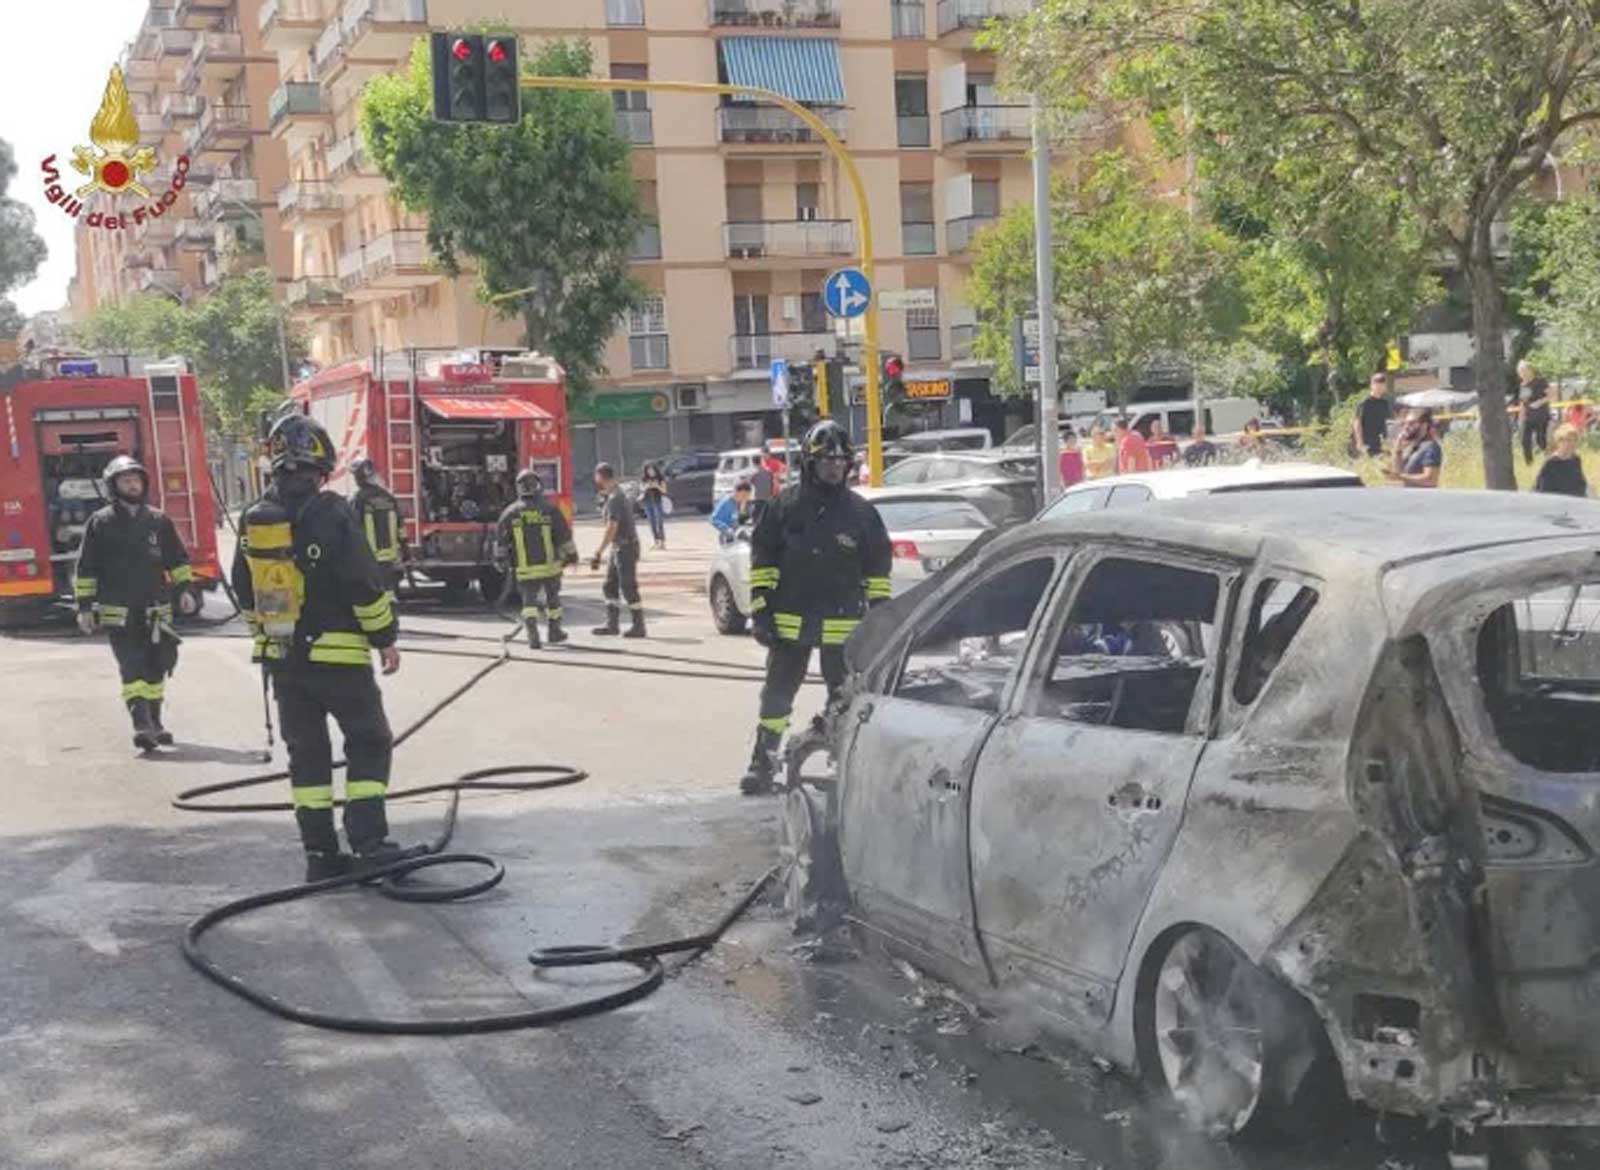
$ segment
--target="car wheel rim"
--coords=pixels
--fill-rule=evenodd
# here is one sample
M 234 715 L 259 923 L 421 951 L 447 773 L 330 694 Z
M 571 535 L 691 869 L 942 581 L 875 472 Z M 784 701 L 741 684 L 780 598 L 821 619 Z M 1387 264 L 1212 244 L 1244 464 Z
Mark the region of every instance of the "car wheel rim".
M 182 616 L 189 617 L 195 616 L 200 611 L 202 604 L 198 594 L 189 589 L 184 589 L 179 592 L 178 599 L 178 611 Z
M 785 888 L 785 908 L 796 920 L 805 914 L 811 887 L 813 830 L 810 802 L 802 789 L 791 789 L 785 799 L 780 836 L 779 853 Z
M 716 583 L 713 592 L 713 603 L 718 624 L 726 625 L 730 623 L 733 617 L 731 593 L 726 583 L 719 579 Z
M 1264 1042 L 1259 1016 L 1260 984 L 1248 962 L 1230 946 L 1206 932 L 1194 931 L 1177 941 L 1164 960 L 1158 976 L 1154 999 L 1155 1037 L 1163 1075 L 1171 1095 L 1186 1115 L 1205 1132 L 1218 1136 L 1237 1133 L 1248 1124 L 1262 1096 Z

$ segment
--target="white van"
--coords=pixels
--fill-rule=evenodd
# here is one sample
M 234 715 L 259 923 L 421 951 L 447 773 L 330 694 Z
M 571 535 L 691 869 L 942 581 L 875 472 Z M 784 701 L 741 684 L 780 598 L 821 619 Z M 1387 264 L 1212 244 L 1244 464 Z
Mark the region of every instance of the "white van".
M 1148 438 L 1152 422 L 1160 422 L 1166 435 L 1181 440 L 1189 439 L 1198 420 L 1203 423 L 1209 436 L 1229 435 L 1241 432 L 1249 421 L 1263 418 L 1263 407 L 1256 400 L 1246 397 L 1202 399 L 1198 404 L 1193 399 L 1131 404 L 1121 410 L 1110 409 L 1103 412 L 1096 421 L 1108 431 L 1119 416 L 1127 418 L 1131 427 Z

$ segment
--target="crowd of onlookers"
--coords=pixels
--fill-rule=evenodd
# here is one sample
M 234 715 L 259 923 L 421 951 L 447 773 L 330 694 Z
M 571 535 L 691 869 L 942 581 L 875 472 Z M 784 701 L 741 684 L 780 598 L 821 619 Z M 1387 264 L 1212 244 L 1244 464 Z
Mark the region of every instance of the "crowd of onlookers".
M 1172 467 L 1199 467 L 1260 457 L 1266 453 L 1266 439 L 1258 419 L 1251 419 L 1232 443 L 1225 445 L 1213 441 L 1203 425 L 1196 425 L 1185 445 L 1166 432 L 1160 421 L 1150 422 L 1147 434 L 1131 426 L 1126 418 L 1116 418 L 1109 429 L 1096 421 L 1082 437 L 1073 427 L 1063 427 L 1059 468 L 1062 488 L 1070 487 L 1087 479 L 1151 471 Z

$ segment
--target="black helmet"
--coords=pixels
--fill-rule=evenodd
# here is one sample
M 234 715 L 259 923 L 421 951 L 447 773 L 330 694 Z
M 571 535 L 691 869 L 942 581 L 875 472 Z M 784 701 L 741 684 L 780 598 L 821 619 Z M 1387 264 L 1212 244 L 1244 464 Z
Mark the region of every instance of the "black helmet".
M 361 486 L 366 486 L 378 480 L 376 464 L 369 458 L 362 458 L 354 463 L 351 468 L 351 472 L 357 484 Z
M 268 438 L 268 451 L 272 469 L 276 471 L 300 467 L 311 467 L 326 475 L 332 474 L 335 464 L 334 445 L 327 431 L 317 422 L 303 414 L 295 413 L 284 416 L 274 423 Z
M 534 468 L 530 467 L 519 471 L 516 480 L 516 485 L 518 497 L 527 498 L 540 494 L 543 490 L 542 478 Z
M 118 476 L 128 473 L 135 473 L 140 476 L 147 494 L 149 489 L 149 478 L 147 470 L 136 458 L 130 455 L 119 455 L 111 460 L 103 470 L 103 482 L 108 493 L 115 495 L 114 482 Z
M 813 424 L 807 431 L 802 442 L 802 458 L 808 466 L 817 459 L 827 457 L 838 457 L 854 461 L 853 444 L 847 431 L 837 422 L 831 419 L 823 419 Z

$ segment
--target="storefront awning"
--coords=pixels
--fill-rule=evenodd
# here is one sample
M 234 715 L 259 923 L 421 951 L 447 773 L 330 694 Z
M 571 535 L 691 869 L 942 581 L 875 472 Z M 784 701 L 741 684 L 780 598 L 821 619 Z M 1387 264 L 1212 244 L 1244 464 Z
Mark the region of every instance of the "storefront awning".
M 719 41 L 723 77 L 727 84 L 753 86 L 776 91 L 796 101 L 816 105 L 841 106 L 847 103 L 838 43 L 828 39 L 768 37 L 726 37 Z
M 551 420 L 551 414 L 539 406 L 521 399 L 501 396 L 476 397 L 435 395 L 422 395 L 422 404 L 432 414 L 443 419 L 457 421 L 530 420 Z

